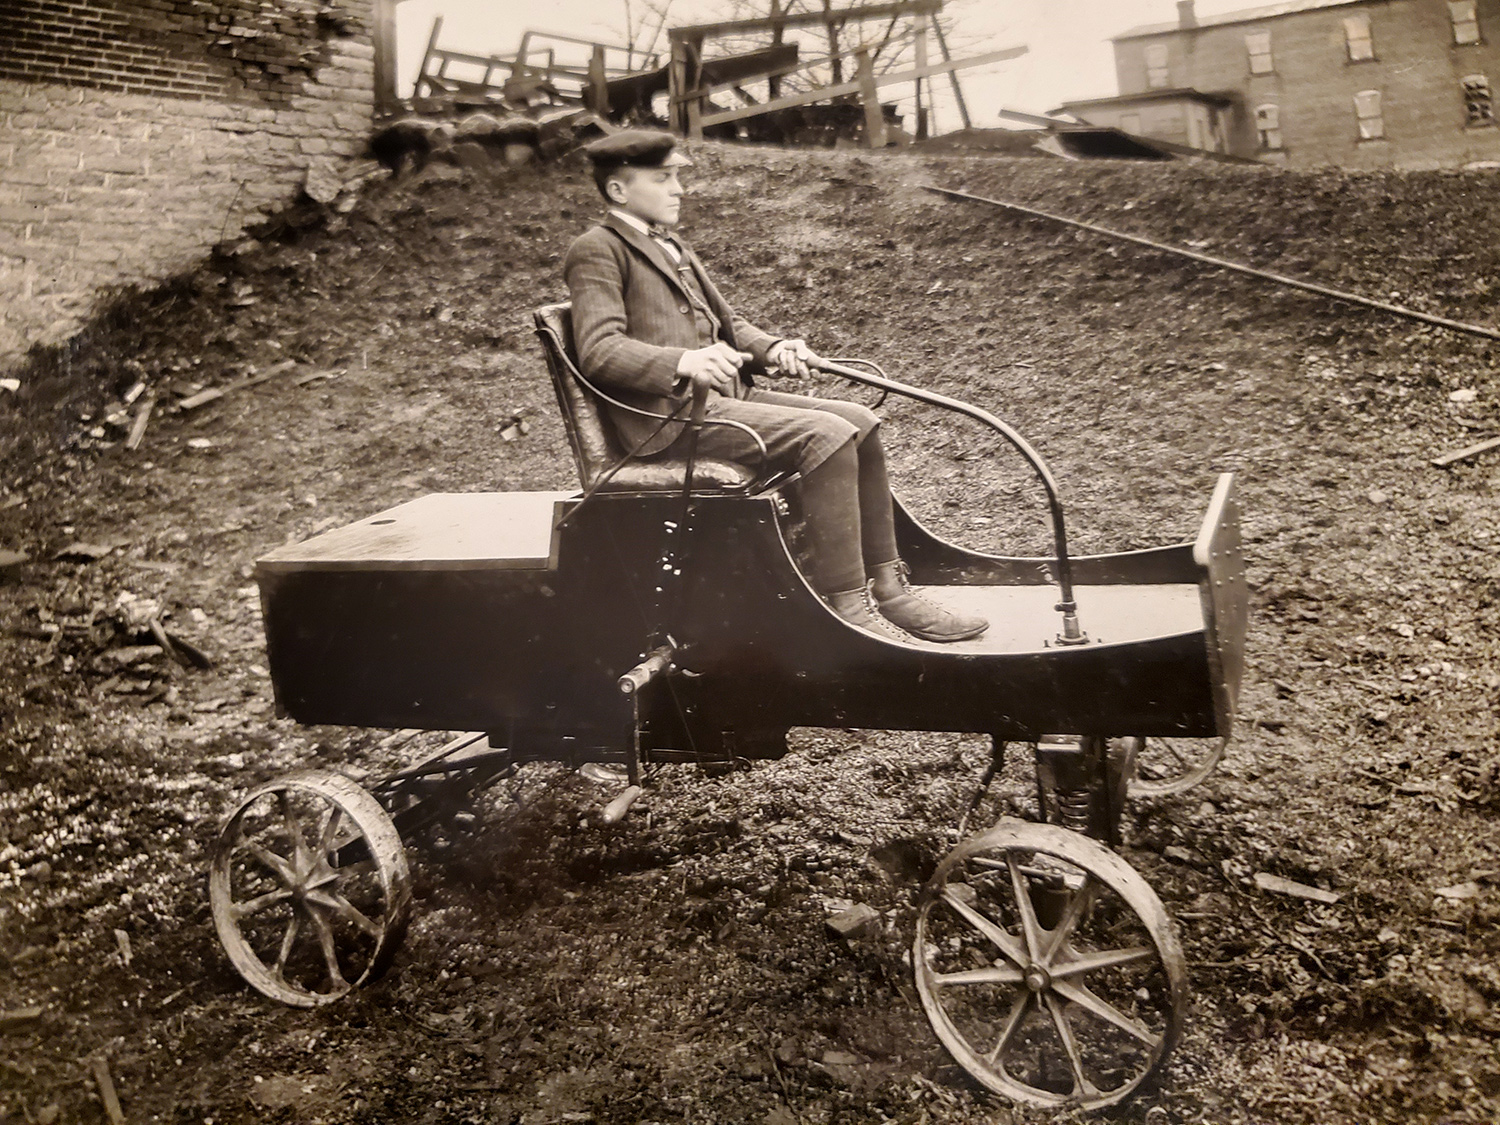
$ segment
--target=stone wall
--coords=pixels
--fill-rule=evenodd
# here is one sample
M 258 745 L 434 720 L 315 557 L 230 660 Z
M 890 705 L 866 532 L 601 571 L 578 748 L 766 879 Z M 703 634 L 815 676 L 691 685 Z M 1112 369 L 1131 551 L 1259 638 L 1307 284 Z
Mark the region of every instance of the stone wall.
M 11 367 L 33 343 L 57 343 L 77 331 L 106 292 L 119 285 L 150 284 L 188 267 L 214 245 L 297 195 L 305 182 L 336 183 L 367 144 L 374 106 L 374 50 L 370 35 L 370 0 L 11 0 L 0 11 L 0 370 Z

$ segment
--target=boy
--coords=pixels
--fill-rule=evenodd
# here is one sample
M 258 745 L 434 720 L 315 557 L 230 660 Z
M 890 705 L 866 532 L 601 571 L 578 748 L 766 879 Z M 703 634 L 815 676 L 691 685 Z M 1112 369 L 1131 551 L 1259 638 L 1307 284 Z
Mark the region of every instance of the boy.
M 897 555 L 891 499 L 876 415 L 861 405 L 770 391 L 752 382 L 750 371 L 804 376 L 819 359 L 802 339 L 776 337 L 748 323 L 728 307 L 692 250 L 671 232 L 678 220 L 682 190 L 678 169 L 691 164 L 667 133 L 634 129 L 596 140 L 586 147 L 596 184 L 610 208 L 605 220 L 573 241 L 563 266 L 571 297 L 575 343 L 582 370 L 632 406 L 654 412 L 656 419 L 613 410 L 613 418 L 627 446 L 647 439 L 661 418 L 679 407 L 690 386 L 708 389 L 707 418 L 739 421 L 754 430 L 766 444 L 772 466 L 801 472 L 808 552 L 803 565 L 810 583 L 841 618 L 889 640 L 948 642 L 976 637 L 988 627 L 984 619 L 957 614 L 915 592 Z M 704 426 L 697 440 L 701 454 L 748 464 L 759 461 L 752 439 L 732 426 Z M 643 446 L 642 456 L 663 452 L 682 440 L 683 424 L 672 424 Z

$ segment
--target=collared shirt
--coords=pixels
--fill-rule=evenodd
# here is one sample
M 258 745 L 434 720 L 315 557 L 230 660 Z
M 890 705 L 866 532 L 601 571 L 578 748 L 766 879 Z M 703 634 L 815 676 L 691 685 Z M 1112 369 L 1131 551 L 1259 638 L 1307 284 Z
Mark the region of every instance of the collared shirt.
M 647 236 L 652 238 L 665 249 L 674 263 L 681 263 L 683 259 L 682 251 L 675 240 L 657 236 L 650 231 L 651 224 L 637 216 L 617 208 L 611 208 L 609 213 L 620 218 Z

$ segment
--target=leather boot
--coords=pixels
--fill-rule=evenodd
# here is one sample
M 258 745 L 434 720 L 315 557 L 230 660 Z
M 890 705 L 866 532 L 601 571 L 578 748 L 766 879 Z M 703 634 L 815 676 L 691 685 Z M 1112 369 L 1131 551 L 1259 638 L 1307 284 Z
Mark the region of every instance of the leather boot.
M 826 595 L 827 604 L 845 621 L 889 641 L 908 644 L 915 643 L 915 638 L 890 622 L 879 612 L 871 589 L 872 583 L 867 583 L 859 588 Z
M 918 593 L 909 583 L 907 566 L 898 559 L 871 568 L 872 580 L 870 584 L 881 615 L 909 634 L 923 640 L 941 643 L 955 642 L 977 637 L 989 627 L 984 618 L 957 613 Z

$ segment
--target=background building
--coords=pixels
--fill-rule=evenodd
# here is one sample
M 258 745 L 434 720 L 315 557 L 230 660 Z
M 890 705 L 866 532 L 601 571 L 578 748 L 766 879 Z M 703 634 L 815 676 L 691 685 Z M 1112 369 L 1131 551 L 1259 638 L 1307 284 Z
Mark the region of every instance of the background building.
M 1136 27 L 1113 38 L 1119 97 L 1066 103 L 1063 108 L 1089 121 L 1180 144 L 1298 166 L 1332 164 L 1360 168 L 1433 168 L 1500 159 L 1500 130 L 1496 124 L 1495 96 L 1500 80 L 1500 0 L 1299 0 L 1198 18 L 1192 0 L 1180 0 L 1176 22 Z

